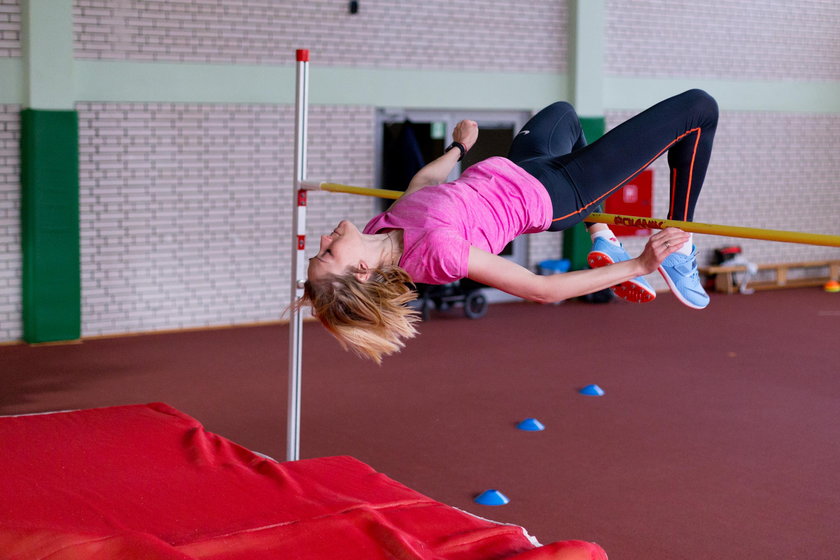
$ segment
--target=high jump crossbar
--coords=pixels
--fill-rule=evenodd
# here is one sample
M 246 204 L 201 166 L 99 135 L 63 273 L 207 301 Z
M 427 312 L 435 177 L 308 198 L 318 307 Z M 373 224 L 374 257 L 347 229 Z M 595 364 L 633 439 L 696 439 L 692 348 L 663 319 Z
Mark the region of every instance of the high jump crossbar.
M 296 80 L 297 84 L 296 93 L 295 146 L 293 205 L 295 209 L 293 220 L 291 301 L 296 303 L 303 294 L 303 285 L 305 280 L 304 263 L 307 191 L 324 191 L 378 197 L 388 199 L 397 199 L 404 195 L 402 191 L 354 186 L 328 182 L 306 181 L 306 150 L 308 119 L 308 72 L 309 50 L 297 50 L 296 54 L 297 65 Z M 659 229 L 674 227 L 693 233 L 791 243 L 840 247 L 840 236 L 681 221 L 599 213 L 591 213 L 585 220 L 592 222 L 635 227 L 642 229 Z M 292 306 L 290 323 L 289 382 L 289 397 L 287 432 L 287 460 L 297 460 L 299 456 L 300 407 L 302 334 L 302 313 Z
M 840 247 L 840 236 L 736 226 L 703 223 L 602 213 L 592 213 L 586 217 L 586 221 L 611 225 L 635 227 L 641 229 L 663 229 L 669 227 L 676 227 L 688 232 L 721 236 L 813 245 Z M 370 196 L 388 199 L 397 199 L 404 195 L 401 191 L 353 186 L 327 182 L 321 183 L 306 181 L 301 186 L 307 190 L 316 190 Z

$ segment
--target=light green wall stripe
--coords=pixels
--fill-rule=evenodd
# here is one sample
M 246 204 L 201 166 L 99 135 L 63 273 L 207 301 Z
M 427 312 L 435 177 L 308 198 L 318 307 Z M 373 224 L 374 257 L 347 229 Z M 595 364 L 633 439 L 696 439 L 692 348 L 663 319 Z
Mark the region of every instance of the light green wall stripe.
M 294 102 L 294 67 L 264 66 L 131 62 L 76 60 L 76 96 L 79 101 L 150 102 L 243 103 L 279 103 L 286 104 Z
M 570 49 L 571 89 L 568 100 L 574 105 L 578 114 L 582 116 L 602 117 L 604 113 L 604 77 L 603 73 L 604 61 L 604 42 L 606 12 L 603 0 L 570 0 L 571 35 L 569 45 Z
M 73 15 L 73 0 L 27 0 L 21 3 L 21 36 L 25 76 L 24 83 L 24 105 L 35 109 L 64 110 L 73 109 L 74 100 Z
M 310 101 L 314 104 L 333 104 L 441 108 L 516 108 L 531 109 L 541 107 L 563 96 L 566 91 L 565 75 L 546 73 L 509 73 L 461 72 L 322 67 L 313 64 L 310 68 Z M 295 68 L 290 67 L 119 62 L 77 60 L 77 100 L 90 101 L 233 103 L 267 103 L 290 104 L 294 102 Z
M 693 88 L 703 88 L 716 98 L 722 110 L 743 111 L 792 112 L 817 113 L 840 113 L 840 82 L 798 82 L 714 80 L 702 78 L 668 79 L 606 77 L 605 104 L 607 108 L 635 110 L 645 108 L 666 97 Z
M 311 102 L 327 104 L 359 104 L 377 106 L 448 108 L 511 108 L 536 109 L 564 95 L 569 87 L 567 77 L 561 74 L 515 73 L 479 73 L 322 67 L 311 66 Z M 75 60 L 75 99 L 81 101 L 144 102 L 159 101 L 211 103 L 250 103 L 291 104 L 294 100 L 294 67 L 119 62 Z M 670 95 L 695 87 L 706 89 L 715 96 L 723 110 L 832 113 L 840 113 L 840 82 L 727 81 L 706 79 L 642 78 L 604 77 L 604 110 L 617 109 L 640 110 Z M 23 66 L 19 58 L 0 59 L 0 103 L 25 104 Z
M 383 70 L 356 68 L 322 68 L 313 67 L 311 71 L 310 98 L 313 103 L 360 104 L 386 107 L 391 106 L 403 107 L 485 109 L 503 108 L 538 109 L 565 96 L 567 92 L 567 81 L 565 75 L 546 73 L 506 73 L 450 71 Z

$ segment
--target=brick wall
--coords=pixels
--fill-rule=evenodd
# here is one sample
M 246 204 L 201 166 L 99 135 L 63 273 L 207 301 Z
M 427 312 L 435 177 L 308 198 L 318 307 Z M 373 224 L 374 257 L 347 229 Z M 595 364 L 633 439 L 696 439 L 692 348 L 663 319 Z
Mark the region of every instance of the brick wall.
M 291 64 L 290 54 L 296 48 L 311 48 L 321 65 L 509 71 L 566 71 L 566 1 L 535 0 L 525 3 L 497 0 L 426 0 L 418 3 L 399 0 L 362 1 L 359 14 L 349 15 L 345 0 L 318 0 L 275 2 L 260 0 L 183 0 L 132 2 L 125 0 L 76 0 L 73 7 L 77 58 L 259 64 Z
M 840 5 L 830 0 L 801 0 L 783 3 L 751 2 L 718 2 L 713 9 L 685 0 L 669 2 L 667 11 L 661 3 L 606 0 L 605 73 L 617 76 L 732 79 L 737 80 L 840 80 Z M 831 148 L 840 136 L 840 119 L 837 115 L 791 114 L 723 111 L 721 115 L 714 154 L 695 218 L 699 221 L 724 224 L 836 234 L 840 231 L 833 217 L 838 206 L 830 179 L 840 173 L 840 160 Z M 840 249 L 698 235 L 701 264 L 711 262 L 714 248 L 730 244 L 741 245 L 748 260 L 761 263 L 786 262 L 840 258 Z M 668 172 L 663 158 L 654 165 L 655 179 L 654 215 L 665 216 L 668 203 Z M 633 113 L 609 111 L 607 115 L 609 129 L 630 117 Z M 642 239 L 627 238 L 624 243 L 635 254 L 645 245 Z M 652 277 L 657 288 L 665 287 L 659 279 Z
M 289 299 L 293 114 L 291 108 L 274 106 L 79 103 L 82 244 L 83 336 L 102 334 L 278 320 Z M 313 177 L 338 178 L 363 184 L 372 182 L 372 108 L 313 107 L 311 111 L 310 173 Z M 371 199 L 319 193 L 311 197 L 308 222 L 311 236 L 330 230 L 340 217 L 362 222 L 372 214 Z
M 20 167 L 19 145 L 20 131 L 20 107 L 16 105 L 0 105 L 0 341 L 17 340 L 22 336 L 21 305 L 20 205 L 19 171 Z
M 555 232 L 543 232 L 536 234 L 528 235 L 528 266 L 533 271 L 538 271 L 538 266 L 541 261 L 561 258 L 563 253 L 563 241 L 562 234 Z
M 0 105 L 0 342 L 19 339 L 22 335 L 21 298 L 20 207 L 19 164 L 20 111 L 21 107 L 17 105 Z M 0 58 L 21 57 L 20 28 L 21 22 L 19 0 L 0 0 Z
M 17 57 L 21 56 L 20 32 L 21 19 L 19 0 L 0 0 L 0 58 L 13 57 Z
M 293 110 L 288 106 L 242 105 L 80 103 L 83 335 L 276 320 L 288 301 Z M 293 48 L 306 47 L 318 53 L 318 65 L 447 70 L 566 72 L 567 2 L 544 0 L 524 4 L 490 0 L 361 2 L 361 13 L 350 17 L 345 0 L 270 2 L 266 0 L 176 0 L 170 1 L 74 0 L 75 56 L 82 59 L 288 65 Z M 792 3 L 727 2 L 699 12 L 686 0 L 668 3 L 607 0 L 606 67 L 609 75 L 751 79 L 838 80 L 840 10 L 833 1 L 799 0 Z M 724 111 L 707 184 L 696 216 L 700 221 L 838 233 L 831 211 L 837 207 L 835 189 L 828 181 L 840 171 L 836 147 L 840 131 L 840 116 Z M 309 177 L 364 185 L 374 183 L 374 107 L 313 106 L 311 115 Z M 0 341 L 20 337 L 20 286 L 18 148 L 20 106 L 0 106 L 0 239 Z M 311 253 L 318 236 L 346 216 L 361 226 L 374 213 L 375 201 L 362 197 L 311 192 L 308 216 Z M 701 260 L 708 260 L 712 247 L 733 242 L 743 246 L 748 257 L 759 262 L 834 257 L 838 250 L 766 242 L 703 237 Z M 0 57 L 20 57 L 20 0 L 0 0 Z M 531 236 L 530 264 L 560 255 L 561 235 L 548 233 Z M 668 201 L 664 161 L 656 166 L 656 214 L 663 215 Z M 631 116 L 625 112 L 608 112 L 609 127 Z M 641 240 L 630 240 L 630 252 L 641 250 Z M 468 40 L 457 41 L 466 28 Z
M 792 0 L 781 2 L 756 1 L 698 2 L 691 0 L 632 2 L 624 0 L 606 0 L 606 19 L 605 70 L 609 75 L 652 77 L 704 77 L 736 79 L 840 80 L 840 4 L 834 0 Z

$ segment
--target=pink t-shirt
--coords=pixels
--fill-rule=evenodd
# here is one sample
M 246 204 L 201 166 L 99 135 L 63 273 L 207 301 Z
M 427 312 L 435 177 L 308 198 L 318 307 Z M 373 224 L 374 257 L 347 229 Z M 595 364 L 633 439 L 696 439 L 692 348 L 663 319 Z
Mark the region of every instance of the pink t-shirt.
M 426 187 L 402 198 L 387 211 L 373 218 L 364 229 L 364 233 L 371 234 L 388 229 L 403 229 L 404 250 L 400 263 L 416 283 L 445 284 L 467 276 L 469 251 L 471 246 L 496 254 L 518 235 L 543 231 L 549 228 L 552 217 L 551 201 L 545 188 L 537 179 L 506 158 L 492 157 L 470 167 L 454 182 Z

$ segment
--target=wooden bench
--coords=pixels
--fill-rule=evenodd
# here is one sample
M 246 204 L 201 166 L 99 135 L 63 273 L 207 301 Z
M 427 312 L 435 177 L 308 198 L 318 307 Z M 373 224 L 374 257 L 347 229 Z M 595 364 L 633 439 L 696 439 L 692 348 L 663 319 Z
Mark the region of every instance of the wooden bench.
M 827 260 L 823 261 L 800 262 L 756 265 L 759 272 L 763 270 L 775 270 L 775 279 L 764 281 L 748 281 L 746 288 L 752 290 L 761 290 L 800 287 L 821 286 L 831 280 L 840 281 L 840 260 Z M 733 277 L 734 274 L 747 272 L 746 265 L 729 265 L 724 264 L 698 268 L 700 273 L 714 278 L 715 291 L 729 294 L 736 293 L 739 288 Z M 798 278 L 788 278 L 788 272 L 792 269 L 815 269 L 818 268 L 825 268 L 828 275 L 813 276 Z

